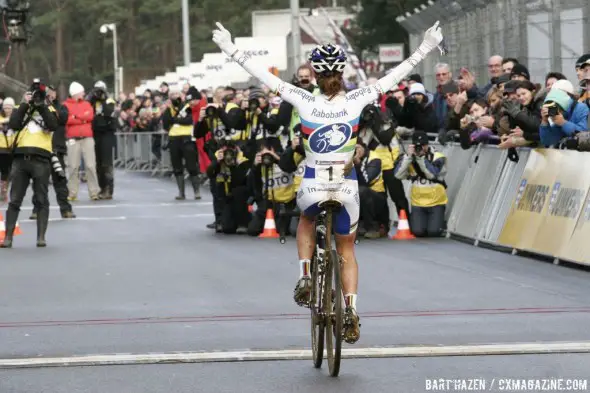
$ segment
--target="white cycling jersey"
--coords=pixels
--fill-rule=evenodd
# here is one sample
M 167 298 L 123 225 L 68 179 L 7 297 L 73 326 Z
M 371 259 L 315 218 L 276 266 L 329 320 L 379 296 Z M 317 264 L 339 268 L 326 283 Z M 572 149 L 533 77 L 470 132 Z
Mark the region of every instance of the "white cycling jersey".
M 343 92 L 332 98 L 321 95 L 317 96 L 305 90 L 283 81 L 268 71 L 266 67 L 257 64 L 254 58 L 243 51 L 231 49 L 232 53 L 227 53 L 247 71 L 296 108 L 301 120 L 302 135 L 306 152 L 305 171 L 297 196 L 298 207 L 307 215 L 314 216 L 321 211 L 319 204 L 324 201 L 336 199 L 342 203 L 343 208 L 335 217 L 335 232 L 341 234 L 350 234 L 356 230 L 359 216 L 359 196 L 355 170 L 345 176 L 343 167 L 353 159 L 357 140 L 359 119 L 365 106 L 377 100 L 380 95 L 392 89 L 426 56 L 430 49 L 423 44 L 416 52 L 375 84 L 345 93 Z

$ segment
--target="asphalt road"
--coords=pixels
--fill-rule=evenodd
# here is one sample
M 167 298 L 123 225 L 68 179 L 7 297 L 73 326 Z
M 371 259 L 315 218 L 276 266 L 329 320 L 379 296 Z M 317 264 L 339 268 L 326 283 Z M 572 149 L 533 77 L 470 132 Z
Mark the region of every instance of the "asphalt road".
M 31 207 L 23 207 L 20 224 L 24 234 L 15 238 L 15 249 L 0 251 L 0 358 L 101 354 L 308 348 L 310 344 L 308 313 L 292 303 L 292 292 L 299 272 L 293 238 L 284 246 L 273 240 L 217 235 L 204 227 L 212 220 L 210 197 L 204 192 L 204 201 L 174 202 L 175 187 L 171 181 L 117 172 L 115 201 L 90 202 L 82 191 L 74 208 L 78 219 L 63 222 L 54 203 L 46 250 L 35 248 L 35 224 L 27 220 Z M 445 239 L 398 242 L 388 240 L 364 241 L 358 246 L 360 277 L 358 305 L 361 314 L 362 336 L 356 347 L 433 344 L 438 345 L 572 341 L 590 341 L 590 272 L 478 248 Z M 383 391 L 424 392 L 424 378 L 563 377 L 589 376 L 590 354 L 449 358 L 344 360 L 340 380 L 328 379 L 325 368 L 318 373 L 307 361 L 213 364 L 128 366 L 0 371 L 0 392 L 263 392 L 316 390 L 330 392 Z

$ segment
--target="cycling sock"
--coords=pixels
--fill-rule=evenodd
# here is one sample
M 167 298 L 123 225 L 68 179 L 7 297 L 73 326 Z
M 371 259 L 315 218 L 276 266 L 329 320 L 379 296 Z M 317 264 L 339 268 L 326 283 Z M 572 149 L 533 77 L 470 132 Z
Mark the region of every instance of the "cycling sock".
M 347 307 L 350 307 L 356 310 L 356 306 L 357 294 L 346 294 L 345 297 L 345 303 Z
M 310 275 L 310 260 L 308 259 L 303 259 L 299 261 L 300 263 L 300 278 L 305 277 L 309 277 Z

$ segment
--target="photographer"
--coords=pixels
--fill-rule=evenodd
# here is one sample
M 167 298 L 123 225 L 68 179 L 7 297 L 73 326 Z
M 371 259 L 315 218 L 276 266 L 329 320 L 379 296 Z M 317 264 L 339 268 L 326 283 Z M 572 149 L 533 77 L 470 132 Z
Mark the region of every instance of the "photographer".
M 14 139 L 14 132 L 9 126 L 9 120 L 14 110 L 15 102 L 10 96 L 2 102 L 2 110 L 0 114 L 0 202 L 8 202 L 8 196 L 9 178 L 12 162 L 12 147 Z
M 399 180 L 409 179 L 412 184 L 410 193 L 411 203 L 410 225 L 412 233 L 418 237 L 437 237 L 441 235 L 444 225 L 445 209 L 448 201 L 444 177 L 446 173 L 446 157 L 441 153 L 436 151 L 428 145 L 428 135 L 422 131 L 415 131 L 412 137 L 412 143 L 404 154 L 399 156 L 394 168 L 394 174 Z
M 546 147 L 552 147 L 558 145 L 561 140 L 565 138 L 574 137 L 576 133 L 588 130 L 588 116 L 589 110 L 587 106 L 574 100 L 568 93 L 556 87 L 557 81 L 545 98 L 543 106 L 541 110 L 542 121 L 539 129 L 541 144 Z
M 409 95 L 405 99 L 404 103 L 400 104 L 394 96 L 387 99 L 386 104 L 387 108 L 393 113 L 400 126 L 408 128 L 413 128 L 433 134 L 438 134 L 438 120 L 432 104 L 433 100 L 432 94 L 426 92 L 424 86 L 420 83 L 414 83 L 410 86 Z
M 12 248 L 13 237 L 22 203 L 31 180 L 33 181 L 33 187 L 34 197 L 37 204 L 37 247 L 46 247 L 45 236 L 49 218 L 49 205 L 48 192 L 49 178 L 51 171 L 53 153 L 52 142 L 52 133 L 58 128 L 58 121 L 55 108 L 47 101 L 46 92 L 46 86 L 36 79 L 32 85 L 30 91 L 25 93 L 23 102 L 16 111 L 12 113 L 9 123 L 9 127 L 16 132 L 14 143 L 14 154 L 10 195 L 10 201 L 6 215 L 6 233 L 2 248 Z
M 95 144 L 96 168 L 98 183 L 100 189 L 99 198 L 107 200 L 112 199 L 114 191 L 113 149 L 116 143 L 115 133 L 117 125 L 116 119 L 113 116 L 115 112 L 116 102 L 107 95 L 107 86 L 103 81 L 99 81 L 94 84 L 94 89 L 89 100 L 94 110 L 94 117 L 92 123 L 92 128 L 94 136 Z
M 61 217 L 65 219 L 76 218 L 71 204 L 68 200 L 68 186 L 67 177 L 64 171 L 66 170 L 65 158 L 67 153 L 66 138 L 66 133 L 65 129 L 68 118 L 68 113 L 67 108 L 59 103 L 56 90 L 51 86 L 47 86 L 47 99 L 57 111 L 58 122 L 58 126 L 52 137 L 53 151 L 60 165 L 52 165 L 51 178 L 58 205 L 60 209 Z M 33 209 L 30 219 L 37 220 L 37 205 L 34 194 L 32 201 Z
M 286 234 L 289 230 L 289 226 L 291 214 L 287 213 L 294 211 L 296 204 L 296 191 L 293 180 L 293 174 L 282 171 L 279 164 L 281 158 L 273 146 L 269 145 L 261 145 L 260 149 L 255 158 L 254 166 L 250 172 L 250 179 L 253 185 L 254 198 L 257 204 L 257 208 L 248 227 L 248 234 L 251 236 L 257 236 L 263 231 L 266 211 L 271 207 L 274 211 L 276 220 L 276 224 L 280 234 Z
M 393 175 L 394 163 L 399 155 L 400 145 L 399 139 L 396 133 L 396 124 L 394 119 L 389 111 L 380 112 L 376 106 L 370 105 L 364 108 L 359 121 L 359 138 L 368 149 L 375 152 L 381 163 L 381 169 L 384 181 L 391 199 L 395 204 L 398 215 L 401 214 L 401 210 L 409 211 L 409 207 L 402 182 Z
M 359 142 L 356 146 L 353 161 L 357 175 L 359 188 L 360 206 L 360 219 L 362 222 L 362 228 L 359 228 L 359 235 L 363 235 L 366 239 L 375 239 L 380 237 L 388 232 L 389 220 L 389 211 L 382 171 L 382 164 L 381 160 L 376 152 L 371 150 Z M 380 231 L 383 227 L 384 232 Z
M 223 124 L 224 126 L 224 135 L 213 135 L 217 139 L 224 139 L 228 136 L 243 150 L 248 140 L 246 114 L 244 110 L 240 108 L 241 103 L 239 98 L 236 94 L 236 90 L 230 87 L 226 87 L 225 94 L 223 98 L 223 104 L 217 108 L 217 115 Z
M 278 132 L 281 128 L 277 117 L 279 110 L 270 108 L 267 100 L 262 89 L 256 88 L 251 88 L 248 101 L 248 109 L 246 113 L 247 123 L 247 132 L 250 138 L 248 145 L 248 149 L 252 156 L 260 149 L 262 145 L 267 145 L 271 146 L 276 150 L 282 150 Z M 254 157 L 247 156 L 249 159 Z
M 236 233 L 243 234 L 247 233 L 247 228 L 249 219 L 249 215 L 247 205 L 248 194 L 247 179 L 251 164 L 244 155 L 238 146 L 231 140 L 222 141 L 222 147 L 216 152 L 211 164 L 207 170 L 207 175 L 211 179 L 215 189 L 213 202 L 215 217 L 215 229 L 217 233 L 222 232 L 227 234 Z
M 185 200 L 185 182 L 184 173 L 185 167 L 189 174 L 191 183 L 193 187 L 195 200 L 201 199 L 200 192 L 200 182 L 198 164 L 197 148 L 195 142 L 195 128 L 193 124 L 192 106 L 201 99 L 201 94 L 195 87 L 191 87 L 186 97 L 186 102 L 183 102 L 179 92 L 175 91 L 170 93 L 171 101 L 171 105 L 167 108 L 162 117 L 163 128 L 168 131 L 169 141 L 168 148 L 170 152 L 171 161 L 179 192 L 175 200 Z

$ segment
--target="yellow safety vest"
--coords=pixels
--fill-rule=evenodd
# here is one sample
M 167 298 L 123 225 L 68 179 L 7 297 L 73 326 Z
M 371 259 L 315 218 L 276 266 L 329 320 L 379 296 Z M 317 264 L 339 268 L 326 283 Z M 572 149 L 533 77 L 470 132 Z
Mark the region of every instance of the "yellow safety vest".
M 249 137 L 249 128 L 245 129 L 247 130 L 239 130 L 231 129 L 228 134 L 229 134 L 230 139 L 234 141 L 247 140 Z M 225 108 L 225 112 L 227 113 L 231 110 L 235 108 L 239 108 L 239 106 L 232 102 L 228 102 Z
M 294 184 L 294 174 L 283 172 L 277 164 L 274 164 L 271 168 L 268 175 L 268 183 L 265 184 L 267 168 L 262 166 L 261 170 L 263 185 L 263 195 L 268 191 L 268 200 L 279 203 L 286 203 L 291 201 L 295 198 L 296 192 Z
M 376 192 L 384 193 L 385 191 L 384 183 L 382 174 L 383 168 L 382 169 L 378 176 L 370 182 L 369 187 L 372 190 Z M 369 154 L 367 162 L 368 163 L 376 159 L 380 159 L 378 154 L 374 151 L 370 151 Z
M 193 135 L 193 125 L 185 125 L 173 124 L 169 131 L 169 137 L 184 137 Z M 176 110 L 171 106 L 170 111 L 172 117 L 176 117 Z M 187 103 L 182 109 L 181 112 L 185 110 L 191 105 Z M 192 116 L 192 114 L 187 114 L 187 116 Z
M 382 171 L 393 170 L 395 161 L 396 161 L 400 153 L 399 142 L 395 135 L 391 142 L 390 147 L 382 144 L 378 144 L 373 151 L 378 155 L 379 159 L 381 159 Z M 363 140 L 365 143 L 369 144 L 374 137 L 371 129 L 369 139 L 369 135 L 365 135 L 362 133 L 367 131 L 361 131 L 361 134 L 359 134 L 359 138 Z
M 442 184 L 436 183 L 426 179 L 419 178 L 419 179 L 412 181 L 411 196 L 411 205 L 419 207 L 431 207 L 448 204 L 448 200 L 445 187 Z M 445 158 L 445 155 L 439 152 L 434 152 L 434 160 Z M 410 176 L 416 176 L 417 174 L 412 165 L 410 165 L 409 170 Z
M 12 148 L 14 140 L 14 133 L 12 129 L 8 129 L 8 124 L 9 118 L 4 117 L 0 115 L 0 123 L 4 127 L 4 131 L 0 131 L 0 153 L 5 152 L 9 152 Z
M 256 140 L 262 140 L 264 136 L 264 132 L 258 125 L 258 116 L 255 115 L 255 113 L 247 112 L 247 119 L 248 123 L 247 126 L 246 133 L 251 136 L 254 134 Z M 279 111 L 277 107 L 270 110 L 270 115 L 277 115 Z M 250 119 L 254 120 L 250 123 Z

